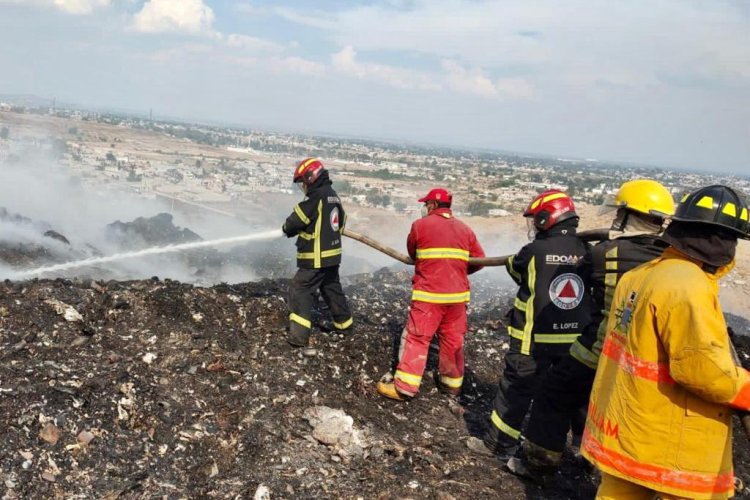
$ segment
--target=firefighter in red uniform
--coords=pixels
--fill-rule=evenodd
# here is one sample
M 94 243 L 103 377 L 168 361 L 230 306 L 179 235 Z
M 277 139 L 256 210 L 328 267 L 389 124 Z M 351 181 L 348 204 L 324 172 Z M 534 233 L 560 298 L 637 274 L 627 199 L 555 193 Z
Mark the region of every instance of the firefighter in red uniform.
M 339 280 L 339 268 L 342 253 L 341 236 L 346 220 L 346 215 L 326 170 L 318 159 L 308 157 L 296 166 L 293 180 L 305 194 L 304 200 L 296 205 L 282 227 L 284 234 L 288 237 L 297 236 L 297 272 L 291 283 L 289 296 L 290 324 L 288 342 L 295 347 L 303 347 L 308 344 L 312 323 L 311 312 L 318 289 L 333 315 L 333 326 L 337 331 L 352 332 L 353 319 Z
M 453 196 L 447 191 L 439 188 L 432 190 L 418 201 L 425 204 L 427 215 L 413 223 L 407 241 L 408 253 L 415 262 L 415 271 L 412 281 L 412 302 L 406 326 L 402 334 L 397 368 L 393 377 L 387 376 L 377 384 L 377 390 L 383 396 L 397 400 L 409 399 L 418 393 L 428 355 L 430 343 L 437 331 L 439 346 L 439 357 L 437 383 L 440 390 L 453 395 L 460 393 L 463 380 L 464 366 L 463 344 L 467 326 L 467 307 L 470 297 L 468 274 L 478 271 L 482 267 L 468 265 L 469 257 L 484 257 L 484 253 L 473 231 L 465 224 L 454 217 L 450 208 Z

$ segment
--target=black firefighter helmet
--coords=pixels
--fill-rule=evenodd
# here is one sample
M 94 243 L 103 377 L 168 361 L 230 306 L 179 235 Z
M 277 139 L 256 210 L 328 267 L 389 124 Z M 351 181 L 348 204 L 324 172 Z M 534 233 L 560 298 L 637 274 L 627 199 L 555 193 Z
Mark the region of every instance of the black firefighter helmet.
M 710 185 L 696 190 L 685 195 L 681 200 L 672 218 L 675 221 L 704 223 L 719 226 L 730 230 L 740 238 L 750 239 L 750 225 L 748 221 L 748 204 L 745 196 L 732 188 L 722 185 Z

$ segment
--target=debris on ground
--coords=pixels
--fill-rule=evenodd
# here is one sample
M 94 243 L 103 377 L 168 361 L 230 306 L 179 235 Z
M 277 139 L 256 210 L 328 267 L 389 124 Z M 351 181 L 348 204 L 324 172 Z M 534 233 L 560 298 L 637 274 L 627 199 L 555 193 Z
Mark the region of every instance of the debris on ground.
M 430 360 L 419 397 L 407 403 L 395 403 L 378 397 L 373 382 L 392 369 L 393 351 L 405 320 L 409 302 L 410 273 L 385 270 L 342 278 L 356 319 L 356 333 L 347 335 L 315 330 L 308 350 L 293 349 L 286 342 L 288 280 L 268 280 L 244 284 L 204 287 L 158 279 L 125 282 L 58 279 L 0 283 L 0 485 L 6 498 L 395 498 L 546 498 L 550 499 L 593 498 L 597 476 L 566 452 L 562 468 L 548 483 L 534 484 L 508 473 L 497 459 L 472 454 L 466 439 L 481 436 L 487 423 L 508 340 L 503 318 L 516 290 L 506 284 L 475 282 L 466 343 L 467 368 L 462 397 L 455 399 L 438 392 L 432 379 L 434 360 Z M 734 443 L 737 474 L 747 481 L 750 470 L 750 445 L 738 432 Z M 748 322 L 733 317 L 739 351 L 748 354 Z M 314 323 L 330 320 L 322 303 Z

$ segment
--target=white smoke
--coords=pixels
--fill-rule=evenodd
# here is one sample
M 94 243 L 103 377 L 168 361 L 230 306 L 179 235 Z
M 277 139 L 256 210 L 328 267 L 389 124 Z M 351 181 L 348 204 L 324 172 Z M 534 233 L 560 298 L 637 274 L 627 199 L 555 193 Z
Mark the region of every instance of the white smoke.
M 33 151 L 30 155 L 21 155 L 20 160 L 0 162 L 0 205 L 10 213 L 31 219 L 33 223 L 4 220 L 0 226 L 0 242 L 7 246 L 29 244 L 47 248 L 57 261 L 67 261 L 99 255 L 111 255 L 123 250 L 107 235 L 106 226 L 117 220 L 128 222 L 140 217 L 148 218 L 163 212 L 172 212 L 174 225 L 189 228 L 205 239 L 225 238 L 248 234 L 281 226 L 281 221 L 266 216 L 254 218 L 254 222 L 193 209 L 184 209 L 162 199 L 152 199 L 126 192 L 119 186 L 86 185 L 85 179 L 71 176 L 67 168 Z M 196 274 L 197 269 L 189 267 L 182 257 L 156 255 L 107 263 L 98 267 L 61 271 L 60 276 L 83 276 L 96 278 L 137 279 L 155 276 L 189 282 L 241 282 L 259 278 L 257 271 L 246 266 L 235 266 L 221 270 L 221 274 L 203 277 Z M 44 228 L 51 228 L 65 236 L 71 245 L 43 236 Z M 20 269 L 4 264 L 0 269 L 3 278 L 13 276 Z M 220 251 L 227 251 L 231 247 L 222 247 Z

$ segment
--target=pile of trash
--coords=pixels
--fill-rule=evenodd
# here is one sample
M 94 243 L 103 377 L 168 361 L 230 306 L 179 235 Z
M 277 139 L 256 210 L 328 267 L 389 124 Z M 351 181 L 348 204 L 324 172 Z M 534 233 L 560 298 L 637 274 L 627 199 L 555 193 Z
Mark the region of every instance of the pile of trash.
M 179 282 L 157 279 L 126 282 L 58 279 L 0 283 L 0 486 L 6 498 L 325 498 L 550 498 L 593 498 L 597 478 L 571 456 L 550 483 L 534 484 L 508 474 L 498 461 L 470 454 L 466 438 L 480 435 L 486 425 L 508 341 L 502 316 L 512 300 L 514 289 L 491 283 L 476 283 L 477 299 L 472 305 L 466 347 L 467 370 L 462 397 L 457 399 L 438 393 L 428 372 L 419 397 L 408 403 L 389 402 L 376 395 L 374 381 L 392 368 L 394 343 L 402 329 L 409 303 L 410 274 L 386 270 L 348 277 L 343 281 L 356 318 L 356 333 L 345 336 L 315 330 L 310 350 L 293 349 L 285 343 L 287 279 L 203 288 Z M 750 470 L 750 446 L 738 433 L 735 452 L 738 475 L 746 478 Z M 327 311 L 321 306 L 315 322 L 327 321 Z M 738 348 L 747 360 L 748 344 L 743 337 Z M 738 333 L 748 334 L 747 322 L 735 325 Z
M 0 207 L 0 262 L 15 267 L 26 267 L 48 263 L 72 257 L 74 253 L 70 247 L 70 243 L 66 237 L 55 230 L 47 222 L 37 222 L 27 217 L 8 211 L 5 207 Z
M 160 213 L 152 217 L 139 217 L 129 222 L 116 221 L 107 225 L 106 230 L 110 239 L 116 241 L 122 249 L 137 249 L 149 246 L 160 246 L 170 244 L 177 244 L 203 240 L 200 236 L 188 228 L 182 228 L 174 225 L 172 215 L 167 213 Z

